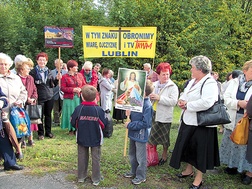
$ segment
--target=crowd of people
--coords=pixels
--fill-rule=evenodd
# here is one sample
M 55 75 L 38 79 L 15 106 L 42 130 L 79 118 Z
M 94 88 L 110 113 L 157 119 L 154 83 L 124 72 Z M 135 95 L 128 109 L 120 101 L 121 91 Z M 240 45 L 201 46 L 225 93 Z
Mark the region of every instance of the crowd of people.
M 162 153 L 159 160 L 158 166 L 165 165 L 168 160 L 168 149 L 171 143 L 170 138 L 170 131 L 173 119 L 173 112 L 176 105 L 181 108 L 181 115 L 178 133 L 174 148 L 171 152 L 169 165 L 178 170 L 183 162 L 187 163 L 185 169 L 177 175 L 178 178 L 195 177 L 189 189 L 199 189 L 203 184 L 203 176 L 205 172 L 223 164 L 227 166 L 223 172 L 230 174 L 242 173 L 242 183 L 247 185 L 252 182 L 252 168 L 251 143 L 252 139 L 251 131 L 248 145 L 237 145 L 231 141 L 230 136 L 240 118 L 252 112 L 248 106 L 252 104 L 252 60 L 245 63 L 241 70 L 234 70 L 227 74 L 226 81 L 222 83 L 218 81 L 219 77 L 218 72 L 213 72 L 211 60 L 205 56 L 195 56 L 188 62 L 191 66 L 191 77 L 186 83 L 179 97 L 179 87 L 171 80 L 172 68 L 170 64 L 166 62 L 159 63 L 154 71 L 149 63 L 143 64 L 143 68 L 146 72 L 146 78 L 145 91 L 141 88 L 135 72 L 130 72 L 128 76 L 119 81 L 113 78 L 114 71 L 104 67 L 100 73 L 101 65 L 86 61 L 79 72 L 78 67 L 78 61 L 70 60 L 65 64 L 60 58 L 54 61 L 55 68 L 51 70 L 46 66 L 49 59 L 47 53 L 41 52 L 36 55 L 36 65 L 28 58 L 23 55 L 17 55 L 14 60 L 14 69 L 10 70 L 13 63 L 12 59 L 6 54 L 0 52 L 0 107 L 1 111 L 0 122 L 0 154 L 4 161 L 4 170 L 22 170 L 23 166 L 18 165 L 16 159 L 22 159 L 22 148 L 35 145 L 33 133 L 37 132 L 38 140 L 42 140 L 46 137 L 50 139 L 56 137 L 52 132 L 52 123 L 68 131 L 69 135 L 77 136 L 78 152 L 78 182 L 83 182 L 87 176 L 89 149 L 91 147 L 92 161 L 92 181 L 96 187 L 103 179 L 100 171 L 101 145 L 103 140 L 102 131 L 108 121 L 105 115 L 113 112 L 113 118 L 117 121 L 126 119 L 126 114 L 130 118 L 125 124 L 130 139 L 129 148 L 129 155 L 131 170 L 123 175 L 128 178 L 133 178 L 132 183 L 136 185 L 146 181 L 147 165 L 146 145 L 162 145 Z M 17 138 L 14 131 L 9 122 L 10 107 L 15 106 L 23 107 L 37 104 L 42 106 L 41 124 L 30 124 L 31 132 L 26 143 L 25 137 Z M 198 126 L 197 117 L 197 112 L 209 109 L 219 98 L 226 104 L 231 120 L 230 124 L 202 127 Z M 118 89 L 126 93 L 132 90 L 139 94 L 143 94 L 143 112 L 133 112 L 117 109 L 112 105 Z M 218 127 L 220 127 L 219 132 L 223 133 L 220 147 L 218 143 Z

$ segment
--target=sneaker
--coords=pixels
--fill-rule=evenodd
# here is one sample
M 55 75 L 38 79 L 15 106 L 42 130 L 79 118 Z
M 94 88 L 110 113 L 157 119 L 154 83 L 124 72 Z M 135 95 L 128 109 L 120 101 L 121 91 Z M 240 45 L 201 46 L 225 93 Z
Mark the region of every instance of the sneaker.
M 132 181 L 132 182 L 134 185 L 138 185 L 146 181 L 146 179 L 141 180 L 137 178 L 134 178 Z
M 34 146 L 35 145 L 33 140 L 28 140 L 27 146 Z
M 22 141 L 21 146 L 21 148 L 26 148 L 26 142 L 24 141 Z
M 78 183 L 84 183 L 85 179 L 84 178 L 82 179 L 78 179 Z
M 127 178 L 133 178 L 135 175 L 133 173 L 127 172 L 129 173 L 125 173 L 123 176 Z
M 83 183 L 87 177 L 83 178 L 79 178 L 78 180 L 78 183 Z
M 93 182 L 94 187 L 95 186 L 98 186 L 100 182 L 101 181 L 96 181 L 98 182 Z
M 104 179 L 103 175 L 102 177 L 101 175 L 100 181 L 93 182 L 94 187 L 95 186 L 98 186 L 101 180 L 102 182 Z

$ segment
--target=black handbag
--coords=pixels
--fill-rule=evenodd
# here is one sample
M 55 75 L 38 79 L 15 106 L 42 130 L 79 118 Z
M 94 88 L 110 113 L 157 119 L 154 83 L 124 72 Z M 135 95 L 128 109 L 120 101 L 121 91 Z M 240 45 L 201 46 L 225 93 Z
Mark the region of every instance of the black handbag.
M 231 120 L 229 115 L 227 111 L 227 107 L 224 104 L 220 99 L 220 97 L 218 94 L 218 101 L 214 103 L 214 105 L 208 109 L 206 110 L 197 112 L 197 118 L 198 126 L 206 126 L 219 125 L 231 123 Z M 202 88 L 204 84 L 208 78 L 207 78 L 202 85 L 201 88 L 200 95 L 202 92 Z
M 30 104 L 26 106 L 26 110 L 31 120 L 41 119 L 42 115 L 42 105 L 37 105 L 39 104 L 32 105 Z

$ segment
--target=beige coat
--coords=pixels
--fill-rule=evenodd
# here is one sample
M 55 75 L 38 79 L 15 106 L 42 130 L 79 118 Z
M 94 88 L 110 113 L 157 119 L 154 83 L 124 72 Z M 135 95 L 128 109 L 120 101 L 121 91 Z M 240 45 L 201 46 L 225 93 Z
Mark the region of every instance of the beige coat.
M 19 102 L 23 104 L 27 101 L 27 93 L 26 89 L 21 80 L 19 76 L 15 74 L 11 73 L 7 76 L 3 76 L 5 75 L 0 74 L 0 85 L 2 89 L 2 91 L 6 96 L 8 100 L 8 105 L 7 107 L 3 109 L 6 113 L 9 113 L 9 109 L 13 104 L 13 103 L 18 101 Z
M 155 121 L 157 121 L 163 123 L 171 123 L 173 119 L 173 114 L 174 106 L 176 106 L 178 99 L 179 91 L 177 86 L 170 78 L 168 82 L 165 86 L 159 93 L 160 99 L 157 104 L 156 111 Z M 155 81 L 157 82 L 154 82 L 154 87 L 157 87 L 157 85 L 159 81 Z

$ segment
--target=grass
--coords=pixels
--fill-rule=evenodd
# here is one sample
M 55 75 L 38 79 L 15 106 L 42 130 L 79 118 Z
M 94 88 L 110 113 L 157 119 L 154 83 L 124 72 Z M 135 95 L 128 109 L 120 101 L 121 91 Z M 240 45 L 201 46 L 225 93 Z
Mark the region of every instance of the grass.
M 114 131 L 111 138 L 105 138 L 102 148 L 101 169 L 103 176 L 104 174 L 105 179 L 97 188 L 108 188 L 131 189 L 135 188 L 144 189 L 157 189 L 168 188 L 172 189 L 179 188 L 187 188 L 193 182 L 193 178 L 179 179 L 175 175 L 181 171 L 185 165 L 183 163 L 180 170 L 176 170 L 170 167 L 168 162 L 162 166 L 148 167 L 147 181 L 138 186 L 132 185 L 130 179 L 126 179 L 122 175 L 130 169 L 130 166 L 128 158 L 123 156 L 125 129 L 123 124 L 116 124 L 114 127 Z M 28 174 L 38 176 L 42 176 L 49 172 L 53 173 L 59 171 L 63 171 L 67 173 L 66 179 L 72 182 L 76 182 L 79 189 L 94 188 L 90 179 L 91 171 L 91 165 L 89 171 L 89 177 L 84 184 L 78 184 L 76 175 L 77 173 L 77 148 L 76 141 L 74 136 L 69 136 L 67 130 L 63 130 L 58 126 L 53 126 L 52 131 L 56 137 L 53 139 L 46 139 L 42 141 L 37 141 L 37 134 L 34 132 L 35 146 L 33 147 L 28 147 L 23 150 L 25 157 L 19 164 L 25 165 Z M 239 175 L 231 176 L 223 173 L 223 166 L 218 168 L 214 171 L 210 171 L 205 174 L 203 188 L 214 189 L 233 189 L 242 188 L 247 189 L 252 187 L 250 186 L 246 186 L 241 184 Z M 180 113 L 181 113 L 178 107 L 176 107 L 174 113 L 174 118 L 171 130 L 171 145 L 170 149 L 172 149 L 176 140 L 178 129 Z M 162 151 L 162 146 L 159 144 L 157 148 L 160 155 Z M 221 140 L 221 134 L 219 134 L 219 140 Z M 169 154 L 169 160 L 171 154 Z

